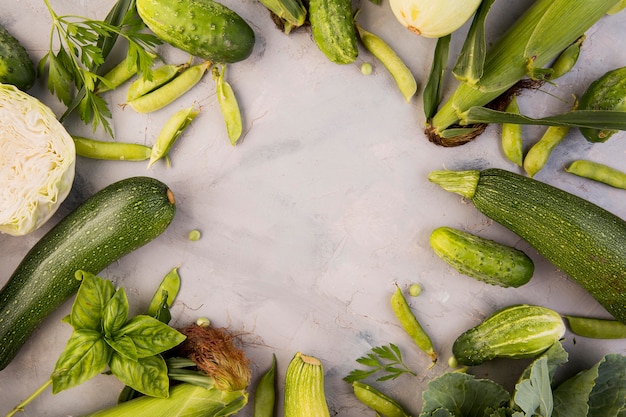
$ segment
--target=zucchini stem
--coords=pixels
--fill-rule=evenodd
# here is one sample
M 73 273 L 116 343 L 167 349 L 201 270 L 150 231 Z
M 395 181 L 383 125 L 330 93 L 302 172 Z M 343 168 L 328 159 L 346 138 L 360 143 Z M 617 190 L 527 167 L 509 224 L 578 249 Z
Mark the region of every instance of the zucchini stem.
M 436 170 L 431 172 L 428 176 L 428 180 L 440 186 L 447 191 L 456 193 L 469 199 L 472 199 L 476 190 L 480 176 L 480 171 L 476 170 L 457 171 L 445 170 Z

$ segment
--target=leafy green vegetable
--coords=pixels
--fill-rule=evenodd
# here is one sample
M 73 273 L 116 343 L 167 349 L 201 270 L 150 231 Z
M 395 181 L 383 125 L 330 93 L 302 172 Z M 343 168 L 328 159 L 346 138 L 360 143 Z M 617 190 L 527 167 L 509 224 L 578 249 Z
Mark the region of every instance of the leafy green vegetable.
M 352 382 L 364 379 L 378 372 L 383 372 L 386 374 L 376 379 L 380 381 L 395 379 L 401 375 L 407 373 L 414 376 L 416 375 L 403 361 L 401 352 L 397 345 L 391 343 L 388 345 L 380 346 L 372 348 L 370 353 L 355 360 L 371 369 L 361 370 L 357 369 L 353 370 L 343 379 L 348 382 Z

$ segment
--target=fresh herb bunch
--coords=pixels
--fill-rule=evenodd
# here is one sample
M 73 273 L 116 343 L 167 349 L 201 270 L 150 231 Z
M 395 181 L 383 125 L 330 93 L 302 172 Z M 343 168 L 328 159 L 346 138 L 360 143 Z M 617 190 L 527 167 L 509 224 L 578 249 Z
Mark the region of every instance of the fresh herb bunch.
M 390 343 L 389 344 L 372 348 L 370 353 L 355 360 L 359 363 L 370 368 L 366 370 L 354 369 L 347 376 L 342 379 L 351 383 L 355 381 L 363 380 L 372 375 L 379 372 L 386 373 L 375 380 L 382 381 L 395 379 L 403 374 L 416 375 L 403 361 L 401 352 L 397 345 Z
M 105 20 L 94 20 L 74 15 L 57 15 L 48 0 L 44 0 L 52 19 L 49 50 L 39 63 L 39 71 L 41 74 L 48 63 L 48 90 L 69 108 L 63 117 L 76 109 L 81 119 L 87 124 L 93 124 L 94 131 L 101 125 L 109 135 L 113 135 L 109 122 L 111 113 L 105 100 L 95 92 L 98 82 L 106 82 L 97 72 L 106 60 L 118 37 L 125 39 L 128 44 L 128 65 L 136 65 L 139 74 L 149 78 L 156 53 L 153 49 L 162 42 L 152 34 L 144 32 L 145 26 L 137 14 L 134 0 L 118 0 Z M 54 53 L 55 46 L 59 49 Z

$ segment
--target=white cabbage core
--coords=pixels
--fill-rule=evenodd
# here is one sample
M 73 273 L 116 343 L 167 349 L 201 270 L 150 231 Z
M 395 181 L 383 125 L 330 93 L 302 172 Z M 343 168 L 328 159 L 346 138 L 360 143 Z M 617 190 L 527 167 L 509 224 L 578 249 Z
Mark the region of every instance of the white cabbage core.
M 0 84 L 0 232 L 15 235 L 23 235 L 33 231 L 42 225 L 52 216 L 71 189 L 75 171 L 75 149 L 73 140 L 51 110 L 37 99 L 9 85 Z

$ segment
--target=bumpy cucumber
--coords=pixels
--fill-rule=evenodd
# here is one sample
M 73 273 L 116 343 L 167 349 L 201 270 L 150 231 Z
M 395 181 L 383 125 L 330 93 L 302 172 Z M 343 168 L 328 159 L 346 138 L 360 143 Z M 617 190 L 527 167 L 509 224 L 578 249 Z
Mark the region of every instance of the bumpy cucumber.
M 9 33 L 5 28 L 0 25 L 0 83 L 11 84 L 23 91 L 30 89 L 34 84 L 36 77 L 35 67 L 24 47 L 20 44 L 18 40 Z
M 154 239 L 168 227 L 175 214 L 175 201 L 172 193 L 166 185 L 155 179 L 147 177 L 132 177 L 112 184 L 93 195 L 63 219 L 40 239 L 24 258 L 0 292 L 0 370 L 7 366 L 33 331 L 44 319 L 77 291 L 80 283 L 75 277 L 76 270 L 83 270 L 96 274 L 118 259 Z
M 137 0 L 137 10 L 140 16 L 151 31 L 162 40 L 180 49 L 200 58 L 216 63 L 232 63 L 244 60 L 251 54 L 255 43 L 255 36 L 253 31 L 246 21 L 233 11 L 225 6 L 213 0 Z
M 330 61 L 340 64 L 346 64 L 353 63 L 358 56 L 357 35 L 352 15 L 352 7 L 351 0 L 310 0 L 309 5 L 309 17 L 313 38 L 317 46 L 327 57 Z
M 490 218 L 511 230 L 530 244 L 542 255 L 585 289 L 610 313 L 617 319 L 626 323 L 626 221 L 604 209 L 580 197 L 528 177 L 504 170 L 494 168 L 481 171 L 433 171 L 428 178 L 446 190 L 458 193 L 470 199 L 478 210 Z
M 532 277 L 534 270 L 534 263 L 524 252 L 515 248 L 462 231 L 448 227 L 439 227 L 432 231 L 430 238 L 430 246 L 437 255 L 461 273 L 492 285 L 498 285 L 504 287 L 518 287 L 527 283 Z
M 578 108 L 582 110 L 605 110 L 626 111 L 626 67 L 621 67 L 608 72 L 592 83 L 580 98 Z M 581 128 L 580 131 L 587 140 L 591 142 L 604 142 L 610 138 L 618 130 Z
M 463 333 L 455 340 L 452 350 L 454 358 L 461 364 L 469 366 L 478 365 L 494 358 L 508 358 L 519 359 L 533 357 L 543 352 L 564 336 L 566 327 L 559 313 L 545 307 L 522 304 L 507 307 L 493 314 L 476 326 Z

